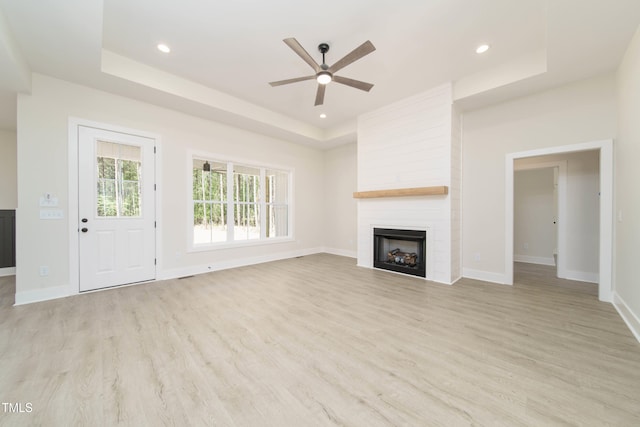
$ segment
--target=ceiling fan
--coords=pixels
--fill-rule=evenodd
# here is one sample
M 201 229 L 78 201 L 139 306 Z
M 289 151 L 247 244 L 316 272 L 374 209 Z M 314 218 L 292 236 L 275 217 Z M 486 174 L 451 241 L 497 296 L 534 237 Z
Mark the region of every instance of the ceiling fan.
M 268 83 L 273 87 L 308 80 L 316 79 L 318 85 L 315 102 L 315 106 L 323 104 L 326 85 L 331 81 L 369 92 L 374 85 L 369 83 L 335 75 L 336 72 L 372 52 L 376 49 L 370 41 L 365 42 L 338 61 L 329 67 L 325 62 L 325 53 L 329 51 L 329 45 L 326 43 L 319 44 L 318 49 L 322 55 L 322 64 L 319 65 L 294 37 L 282 40 L 307 63 L 312 67 L 316 74 L 308 76 L 278 81 Z

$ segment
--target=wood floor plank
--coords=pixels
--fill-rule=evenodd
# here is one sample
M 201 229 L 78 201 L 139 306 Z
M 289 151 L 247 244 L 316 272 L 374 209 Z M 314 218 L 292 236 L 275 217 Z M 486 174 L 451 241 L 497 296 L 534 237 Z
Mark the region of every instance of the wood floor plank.
M 265 426 L 411 426 L 504 425 L 513 426 L 594 425 L 640 425 L 640 346 L 611 305 L 597 300 L 597 285 L 555 279 L 552 268 L 517 263 L 514 287 L 464 279 L 449 287 L 417 278 L 355 267 L 354 259 L 322 254 L 204 274 L 189 278 L 109 290 L 13 308 L 14 278 L 0 277 L 0 401 L 33 405 L 31 413 L 6 413 L 0 407 L 0 425 Z

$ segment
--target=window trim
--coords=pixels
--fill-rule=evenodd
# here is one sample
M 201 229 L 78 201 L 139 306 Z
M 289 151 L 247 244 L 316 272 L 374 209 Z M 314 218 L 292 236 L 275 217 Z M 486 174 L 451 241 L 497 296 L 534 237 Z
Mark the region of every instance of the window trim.
M 203 252 L 224 249 L 275 244 L 295 241 L 294 220 L 294 206 L 293 201 L 295 168 L 271 163 L 259 163 L 254 160 L 225 156 L 214 153 L 195 150 L 187 150 L 187 184 L 186 191 L 187 199 L 186 203 L 187 209 L 187 253 Z M 264 196 L 265 187 L 264 182 L 266 170 L 271 169 L 278 170 L 288 173 L 288 190 L 287 195 L 288 217 L 287 225 L 288 235 L 284 236 L 267 238 L 264 227 L 260 228 L 260 239 L 246 240 L 238 240 L 200 244 L 195 244 L 193 237 L 193 224 L 194 220 L 193 203 L 193 163 L 195 159 L 213 162 L 226 163 L 229 171 L 230 163 L 260 169 L 261 189 L 260 208 L 261 224 L 265 224 L 264 217 L 268 205 Z M 233 194 L 233 180 L 227 180 L 227 194 Z M 233 222 L 233 216 L 228 215 L 227 220 L 227 228 L 231 227 Z

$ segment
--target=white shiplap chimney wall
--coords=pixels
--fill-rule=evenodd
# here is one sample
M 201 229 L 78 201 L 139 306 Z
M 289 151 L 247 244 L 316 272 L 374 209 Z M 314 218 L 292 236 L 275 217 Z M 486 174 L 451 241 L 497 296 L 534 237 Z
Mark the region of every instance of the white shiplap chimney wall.
M 459 120 L 452 107 L 452 84 L 446 84 L 358 117 L 358 191 L 391 189 L 445 185 L 449 187 L 449 195 L 440 196 L 401 197 L 358 200 L 358 265 L 373 268 L 373 247 L 372 228 L 377 227 L 427 230 L 427 279 L 445 283 L 452 283 L 459 278 L 460 270 L 460 143 Z

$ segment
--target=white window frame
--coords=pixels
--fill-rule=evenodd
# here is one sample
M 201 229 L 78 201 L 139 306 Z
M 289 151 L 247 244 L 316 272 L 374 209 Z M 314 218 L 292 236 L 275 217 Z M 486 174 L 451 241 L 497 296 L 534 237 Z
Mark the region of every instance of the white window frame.
M 294 211 L 293 207 L 294 181 L 294 167 L 262 163 L 251 160 L 236 158 L 200 151 L 189 151 L 187 157 L 187 186 L 186 190 L 187 198 L 187 252 L 198 252 L 229 248 L 274 244 L 294 241 Z M 193 190 L 193 163 L 195 159 L 227 164 L 227 176 L 233 176 L 233 165 L 252 167 L 260 170 L 260 219 L 261 223 L 259 239 L 245 240 L 233 240 L 235 203 L 233 199 L 233 179 L 227 179 L 227 241 L 221 242 L 212 242 L 204 244 L 195 244 L 193 236 L 194 211 Z M 265 230 L 267 206 L 265 194 L 265 170 L 276 170 L 288 173 L 288 183 L 287 199 L 288 213 L 287 236 L 266 238 L 266 228 Z

